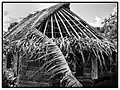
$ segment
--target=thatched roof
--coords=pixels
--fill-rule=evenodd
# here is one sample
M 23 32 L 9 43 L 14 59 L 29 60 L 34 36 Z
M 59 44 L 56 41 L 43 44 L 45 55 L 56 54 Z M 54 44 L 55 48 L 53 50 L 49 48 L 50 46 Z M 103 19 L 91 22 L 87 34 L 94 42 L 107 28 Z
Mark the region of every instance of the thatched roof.
M 8 32 L 8 33 L 4 35 L 4 38 L 6 38 L 10 37 L 11 34 L 12 36 L 13 32 L 14 34 L 16 30 L 20 28 L 18 27 L 21 27 L 23 24 L 25 28 L 25 23 L 30 20 L 30 19 L 39 15 L 41 18 L 39 18 L 41 23 L 44 19 L 48 17 L 56 11 L 63 7 L 70 9 L 69 8 L 69 3 L 60 3 L 60 4 L 53 6 L 49 8 L 44 9 L 40 11 L 35 12 L 37 13 L 31 14 L 29 15 L 22 20 L 21 19 L 20 23 L 13 28 L 11 29 L 13 30 L 9 30 L 12 32 Z M 43 20 L 41 20 L 42 18 Z

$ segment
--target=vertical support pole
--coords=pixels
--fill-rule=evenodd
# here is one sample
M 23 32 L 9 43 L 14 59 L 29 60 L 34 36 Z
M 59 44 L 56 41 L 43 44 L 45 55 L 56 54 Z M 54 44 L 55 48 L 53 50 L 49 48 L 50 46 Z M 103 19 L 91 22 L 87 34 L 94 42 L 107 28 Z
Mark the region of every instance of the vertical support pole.
M 84 69 L 83 64 L 82 57 L 81 52 L 80 54 L 77 50 L 75 53 L 75 54 L 78 58 L 76 60 L 76 71 L 75 76 L 78 77 L 83 77 L 84 73 L 84 71 L 83 67 Z M 74 58 L 74 57 L 73 56 L 73 58 Z
M 91 59 L 93 59 L 91 61 L 92 65 L 91 76 L 92 79 L 98 79 L 98 68 L 97 57 L 96 59 L 93 55 Z

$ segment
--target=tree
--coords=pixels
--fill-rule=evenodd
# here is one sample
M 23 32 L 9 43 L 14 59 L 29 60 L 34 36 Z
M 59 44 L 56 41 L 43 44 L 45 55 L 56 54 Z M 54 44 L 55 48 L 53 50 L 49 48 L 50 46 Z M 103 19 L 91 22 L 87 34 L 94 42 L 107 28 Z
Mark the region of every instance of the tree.
M 117 7 L 115 7 L 112 13 L 113 14 L 110 14 L 109 18 L 105 18 L 104 22 L 102 23 L 104 24 L 100 31 L 102 34 L 103 32 L 103 34 L 109 41 L 113 42 L 117 42 L 117 38 L 118 34 L 117 36 L 118 30 L 117 26 L 118 28 L 117 16 Z

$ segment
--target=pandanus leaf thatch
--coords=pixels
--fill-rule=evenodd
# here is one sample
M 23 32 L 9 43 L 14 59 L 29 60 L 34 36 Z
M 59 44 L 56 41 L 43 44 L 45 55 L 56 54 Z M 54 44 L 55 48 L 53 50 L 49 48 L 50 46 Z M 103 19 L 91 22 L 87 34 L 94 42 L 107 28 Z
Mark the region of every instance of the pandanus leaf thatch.
M 18 72 L 18 82 L 20 87 L 24 87 L 28 86 L 29 87 L 33 87 L 35 86 L 40 87 L 39 82 L 49 82 L 57 75 L 61 75 L 61 77 L 59 78 L 61 81 L 61 83 L 65 81 L 64 87 L 82 87 L 82 84 L 73 76 L 71 71 L 62 53 L 56 44 L 50 39 L 41 33 L 41 32 L 34 28 L 34 29 L 29 30 L 29 31 L 26 35 L 26 37 L 22 38 L 19 40 L 11 42 L 11 43 L 16 42 L 16 45 L 19 51 L 19 57 L 17 61 L 18 65 L 17 64 Z M 38 82 L 36 85 L 35 82 Z M 29 86 L 28 84 L 29 82 Z

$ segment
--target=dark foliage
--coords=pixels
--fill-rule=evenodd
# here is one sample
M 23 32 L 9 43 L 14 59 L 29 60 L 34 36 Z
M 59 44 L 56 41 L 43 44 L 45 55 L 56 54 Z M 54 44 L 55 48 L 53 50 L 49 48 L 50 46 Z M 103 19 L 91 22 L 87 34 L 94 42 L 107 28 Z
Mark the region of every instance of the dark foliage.
M 18 24 L 18 22 L 14 22 L 10 24 L 8 28 L 8 31 L 10 31 L 10 29 L 11 29 Z

